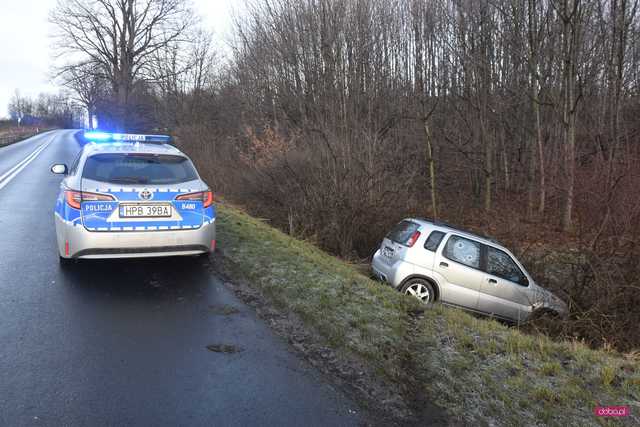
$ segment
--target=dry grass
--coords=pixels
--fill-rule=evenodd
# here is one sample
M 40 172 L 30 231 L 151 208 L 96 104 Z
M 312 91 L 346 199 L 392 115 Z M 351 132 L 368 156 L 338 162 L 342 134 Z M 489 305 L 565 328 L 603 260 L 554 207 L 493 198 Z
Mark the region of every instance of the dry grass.
M 0 129 L 0 147 L 8 145 L 30 137 L 42 132 L 47 129 L 31 126 L 25 126 L 21 127 L 12 127 L 4 128 Z

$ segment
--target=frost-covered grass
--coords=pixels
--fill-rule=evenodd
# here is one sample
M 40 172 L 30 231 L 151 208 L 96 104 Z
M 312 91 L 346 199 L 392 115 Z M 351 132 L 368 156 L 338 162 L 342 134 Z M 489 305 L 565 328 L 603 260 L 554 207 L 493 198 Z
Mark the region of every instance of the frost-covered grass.
M 578 342 L 555 342 L 543 335 L 529 335 L 491 320 L 475 318 L 462 311 L 436 305 L 415 316 L 422 308 L 418 302 L 372 280 L 361 274 L 351 265 L 325 253 L 310 243 L 294 239 L 237 209 L 221 203 L 218 207 L 218 237 L 221 262 L 226 271 L 258 288 L 280 309 L 294 312 L 301 317 L 307 326 L 319 332 L 330 346 L 337 350 L 355 354 L 390 381 L 406 385 L 407 393 L 420 388 L 430 399 L 446 408 L 452 420 L 475 425 L 558 425 L 571 426 L 600 425 L 640 425 L 640 363 L 636 357 L 592 350 Z M 631 405 L 631 417 L 609 420 L 595 417 L 593 412 L 595 405 Z

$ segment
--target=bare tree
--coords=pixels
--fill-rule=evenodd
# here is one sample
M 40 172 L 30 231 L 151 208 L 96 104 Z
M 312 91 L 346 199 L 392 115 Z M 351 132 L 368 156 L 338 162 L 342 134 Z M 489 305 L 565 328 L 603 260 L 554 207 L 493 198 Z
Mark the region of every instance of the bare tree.
M 23 118 L 27 115 L 32 113 L 33 105 L 32 101 L 27 97 L 22 96 L 19 90 L 16 89 L 13 96 L 10 100 L 8 107 L 8 111 L 11 117 L 15 119 L 20 124 Z
M 107 82 L 100 68 L 90 63 L 81 63 L 74 66 L 66 66 L 58 77 L 58 81 L 65 87 L 72 91 L 75 95 L 75 99 L 85 108 L 88 116 L 89 127 L 93 127 L 94 119 L 97 107 L 100 101 L 108 96 Z
M 57 28 L 54 46 L 58 56 L 64 62 L 57 67 L 60 75 L 81 64 L 100 70 L 110 84 L 115 106 L 116 127 L 122 129 L 126 124 L 130 113 L 129 108 L 130 97 L 137 80 L 144 80 L 148 75 L 152 57 L 158 51 L 168 44 L 180 41 L 186 36 L 185 30 L 194 22 L 194 17 L 186 2 L 182 0 L 59 0 L 49 19 Z
M 583 0 L 552 0 L 551 3 L 559 17 L 562 43 L 561 47 L 562 69 L 562 122 L 564 146 L 564 160 L 566 176 L 565 185 L 565 198 L 562 216 L 562 226 L 565 231 L 570 231 L 573 226 L 573 211 L 575 202 L 576 132 L 578 110 L 582 96 L 579 78 L 580 56 L 583 52 L 583 46 L 585 39 L 586 25 L 589 15 L 589 6 L 584 4 Z

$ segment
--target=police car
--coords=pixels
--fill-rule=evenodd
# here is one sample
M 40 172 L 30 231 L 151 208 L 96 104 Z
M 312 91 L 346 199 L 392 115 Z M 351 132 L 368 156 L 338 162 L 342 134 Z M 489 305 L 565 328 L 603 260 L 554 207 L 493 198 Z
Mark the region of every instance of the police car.
M 68 263 L 70 259 L 103 258 L 130 258 L 206 254 L 215 249 L 215 209 L 213 192 L 200 178 L 190 159 L 170 143 L 170 137 L 162 135 L 117 134 L 91 131 L 83 134 L 87 141 L 70 168 L 63 164 L 55 164 L 50 168 L 53 173 L 64 175 L 54 212 L 58 247 L 61 263 Z

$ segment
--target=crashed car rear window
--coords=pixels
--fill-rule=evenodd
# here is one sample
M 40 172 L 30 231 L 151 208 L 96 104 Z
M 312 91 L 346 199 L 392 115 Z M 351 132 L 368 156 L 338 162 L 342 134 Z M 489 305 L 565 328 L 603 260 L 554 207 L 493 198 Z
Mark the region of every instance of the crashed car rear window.
M 190 160 L 182 156 L 170 155 L 118 153 L 111 153 L 107 154 L 97 154 L 88 158 L 83 169 L 82 178 L 105 182 L 121 184 L 137 184 L 152 185 L 173 184 L 198 179 L 197 174 Z
M 419 228 L 419 224 L 409 221 L 404 220 L 397 224 L 389 233 L 386 237 L 390 240 L 404 245 L 409 239 Z

